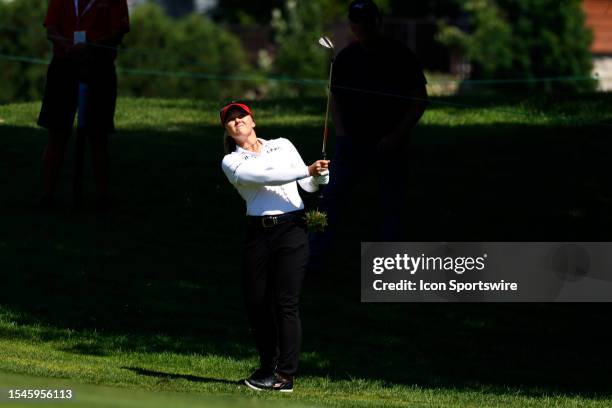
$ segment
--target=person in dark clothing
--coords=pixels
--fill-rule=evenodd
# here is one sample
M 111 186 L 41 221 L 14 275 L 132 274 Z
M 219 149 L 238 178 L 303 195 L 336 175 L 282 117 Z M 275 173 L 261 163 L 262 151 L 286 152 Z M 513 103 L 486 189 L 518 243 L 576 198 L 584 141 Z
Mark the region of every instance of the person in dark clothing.
M 311 240 L 311 256 L 309 267 L 316 270 L 325 268 L 326 258 L 336 233 L 339 221 L 355 182 L 363 172 L 363 163 L 372 163 L 369 167 L 376 174 L 378 193 L 378 207 L 374 213 L 379 220 L 378 241 L 395 241 L 402 238 L 400 215 L 404 208 L 407 176 L 405 167 L 407 147 L 411 130 L 417 124 L 424 112 L 427 104 L 426 79 L 420 64 L 412 51 L 400 42 L 381 35 L 381 14 L 376 4 L 369 0 L 355 0 L 350 4 L 348 14 L 351 29 L 357 40 L 338 53 L 334 61 L 331 84 L 332 102 L 332 115 L 336 132 L 336 146 L 330 169 L 334 177 L 325 189 L 320 207 L 328 216 L 328 229 L 314 235 Z
M 129 18 L 126 0 L 50 0 L 44 24 L 47 30 L 47 37 L 53 44 L 53 58 L 48 69 L 46 84 L 38 124 L 49 130 L 49 141 L 45 150 L 43 162 L 44 172 L 44 193 L 40 203 L 43 208 L 52 207 L 67 144 L 73 127 L 75 115 L 79 111 L 75 149 L 74 201 L 78 208 L 82 200 L 82 180 L 85 140 L 89 139 L 92 148 L 93 166 L 99 206 L 104 207 L 108 205 L 108 176 L 109 170 L 108 137 L 114 130 L 114 117 L 117 92 L 117 80 L 114 62 L 116 55 L 116 47 L 120 44 L 125 33 L 129 32 Z

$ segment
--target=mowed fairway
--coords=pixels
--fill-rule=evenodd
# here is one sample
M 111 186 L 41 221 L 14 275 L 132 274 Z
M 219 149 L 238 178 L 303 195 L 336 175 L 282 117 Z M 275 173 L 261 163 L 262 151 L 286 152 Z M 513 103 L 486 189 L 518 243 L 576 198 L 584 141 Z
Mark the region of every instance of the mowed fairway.
M 347 218 L 328 272 L 306 278 L 302 304 L 304 337 L 301 370 L 292 396 L 254 392 L 239 384 L 258 364 L 243 310 L 240 285 L 240 249 L 243 237 L 243 202 L 221 173 L 222 141 L 217 102 L 147 99 L 120 99 L 117 116 L 118 133 L 111 139 L 113 207 L 109 214 L 96 214 L 90 198 L 84 211 L 73 213 L 70 204 L 71 155 L 64 168 L 57 210 L 42 213 L 33 206 L 41 187 L 41 157 L 47 134 L 35 126 L 39 103 L 0 106 L 0 388 L 72 388 L 77 398 L 64 406 L 154 407 L 158 406 L 401 407 L 537 407 L 541 406 L 604 407 L 611 406 L 609 322 L 612 309 L 608 304 L 360 304 L 359 240 L 368 240 L 376 226 L 373 180 L 367 173 L 347 206 Z M 413 147 L 406 159 L 406 179 L 411 201 L 405 213 L 406 240 L 611 241 L 611 226 L 612 96 L 603 94 L 547 98 L 435 98 L 413 137 Z M 319 158 L 325 99 L 263 101 L 253 103 L 259 137 L 292 139 L 307 162 Z M 86 190 L 91 198 L 94 190 L 89 176 Z M 307 197 L 307 202 L 316 206 L 316 197 Z

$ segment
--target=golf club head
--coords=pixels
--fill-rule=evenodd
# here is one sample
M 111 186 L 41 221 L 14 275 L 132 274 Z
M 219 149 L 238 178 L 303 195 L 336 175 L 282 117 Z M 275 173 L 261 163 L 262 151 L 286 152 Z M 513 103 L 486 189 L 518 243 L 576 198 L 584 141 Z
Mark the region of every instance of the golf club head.
M 334 46 L 332 42 L 328 37 L 324 36 L 319 38 L 319 44 L 325 48 L 329 49 L 334 50 Z

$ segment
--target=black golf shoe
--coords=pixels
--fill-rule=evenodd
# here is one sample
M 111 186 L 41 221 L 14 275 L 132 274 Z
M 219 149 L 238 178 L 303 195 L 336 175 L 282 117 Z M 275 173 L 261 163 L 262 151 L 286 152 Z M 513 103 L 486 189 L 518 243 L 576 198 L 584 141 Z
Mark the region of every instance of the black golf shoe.
M 272 373 L 262 376 L 261 373 L 258 373 L 259 369 L 250 377 L 244 380 L 245 384 L 250 388 L 258 391 L 267 390 L 271 390 L 273 386 L 277 380 L 276 376 Z
M 283 375 L 279 373 L 275 373 L 275 377 L 276 379 L 271 388 L 273 391 L 291 393 L 289 392 L 293 392 L 293 377 Z
M 258 390 L 266 389 L 270 387 L 272 382 L 274 381 L 274 372 L 276 365 L 275 363 L 272 368 L 266 365 L 265 367 L 261 367 L 252 373 L 248 378 L 244 380 L 245 384 L 251 388 Z
M 259 369 L 249 378 L 245 380 L 245 384 L 252 389 L 259 391 L 268 390 L 282 392 L 293 392 L 293 377 L 288 377 L 278 373 L 269 373 L 265 375 L 265 371 Z

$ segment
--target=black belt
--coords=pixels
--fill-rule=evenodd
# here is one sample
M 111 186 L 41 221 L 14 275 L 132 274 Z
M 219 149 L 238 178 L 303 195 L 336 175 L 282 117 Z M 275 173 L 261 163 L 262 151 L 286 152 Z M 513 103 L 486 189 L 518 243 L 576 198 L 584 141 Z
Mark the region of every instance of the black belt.
M 302 210 L 288 213 L 276 215 L 260 216 L 247 216 L 247 221 L 249 226 L 266 228 L 270 228 L 280 224 L 288 222 L 302 220 L 302 222 L 306 213 Z

